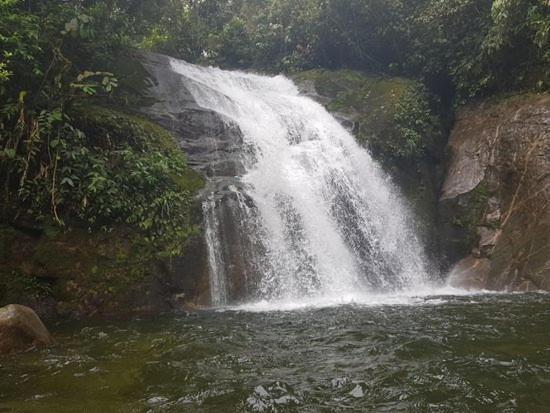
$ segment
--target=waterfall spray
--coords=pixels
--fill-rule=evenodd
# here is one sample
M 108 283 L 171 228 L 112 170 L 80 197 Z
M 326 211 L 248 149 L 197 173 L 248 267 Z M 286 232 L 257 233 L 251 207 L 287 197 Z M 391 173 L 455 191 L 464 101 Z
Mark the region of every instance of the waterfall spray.
M 344 296 L 359 292 L 364 294 L 401 291 L 425 284 L 428 278 L 423 249 L 412 227 L 410 216 L 393 184 L 366 150 L 358 145 L 352 135 L 318 103 L 300 94 L 293 82 L 282 76 L 269 77 L 197 66 L 172 59 L 173 70 L 186 79 L 186 85 L 199 106 L 213 111 L 237 124 L 242 133 L 243 143 L 240 155 L 245 172 L 236 178 L 238 185 L 233 187 L 239 219 L 248 243 L 239 252 L 243 270 L 247 272 L 242 290 L 246 292 L 240 301 L 266 300 L 271 301 Z M 223 234 L 220 230 L 220 216 L 214 213 L 215 204 L 208 200 L 204 204 L 206 235 L 209 252 L 212 300 L 215 306 L 229 304 L 226 268 L 236 258 L 222 252 Z

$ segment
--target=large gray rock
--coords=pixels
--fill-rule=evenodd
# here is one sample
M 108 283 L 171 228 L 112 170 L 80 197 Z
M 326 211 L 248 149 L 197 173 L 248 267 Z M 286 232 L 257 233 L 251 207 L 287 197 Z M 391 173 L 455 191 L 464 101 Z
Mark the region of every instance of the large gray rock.
M 440 209 L 444 230 L 445 250 L 449 252 L 449 261 L 456 261 L 467 256 L 467 260 L 459 262 L 452 275 L 460 275 L 462 285 L 475 285 L 481 288 L 501 290 L 519 290 L 550 289 L 550 94 L 524 94 L 501 100 L 472 104 L 459 110 L 449 143 L 450 161 L 442 191 Z
M 246 279 L 256 279 L 258 271 L 251 256 L 260 246 L 252 245 L 249 234 L 256 229 L 246 228 L 243 217 L 243 203 L 247 204 L 246 211 L 255 210 L 254 206 L 243 191 L 240 179 L 246 169 L 242 163 L 243 137 L 239 128 L 232 120 L 217 113 L 199 106 L 195 101 L 189 89 L 195 81 L 174 71 L 171 65 L 171 58 L 160 54 L 148 53 L 141 56 L 141 61 L 149 80 L 147 95 L 153 103 L 141 109 L 142 113 L 173 133 L 179 146 L 185 152 L 190 166 L 208 179 L 199 201 L 203 204 L 204 226 L 211 225 L 217 232 L 216 237 L 220 239 L 218 252 L 223 257 L 225 277 L 228 281 L 228 298 L 232 303 L 247 298 Z M 203 305 L 210 304 L 208 254 L 205 229 L 202 236 L 192 241 L 187 247 L 185 256 L 171 262 L 171 271 L 179 273 L 181 279 L 186 281 L 184 290 L 190 301 Z
M 50 334 L 40 319 L 31 308 L 19 305 L 9 305 L 4 307 L 0 308 L 0 354 L 6 354 L 24 351 L 34 347 L 46 346 L 52 344 L 53 340 Z

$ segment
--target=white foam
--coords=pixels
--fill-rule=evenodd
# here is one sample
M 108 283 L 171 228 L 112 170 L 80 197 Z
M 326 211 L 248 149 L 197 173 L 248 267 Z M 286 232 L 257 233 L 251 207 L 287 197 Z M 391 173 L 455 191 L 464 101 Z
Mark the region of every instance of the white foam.
M 266 312 L 283 311 L 309 310 L 350 305 L 361 307 L 390 306 L 415 306 L 438 305 L 446 304 L 457 297 L 471 296 L 473 297 L 488 294 L 499 294 L 495 292 L 483 290 L 475 291 L 464 290 L 451 287 L 438 287 L 421 289 L 414 292 L 403 292 L 382 294 L 352 293 L 340 295 L 325 295 L 314 297 L 305 298 L 300 300 L 264 300 L 233 306 L 228 306 L 223 308 L 224 311 Z
M 187 79 L 186 84 L 198 105 L 214 111 L 235 122 L 242 131 L 245 149 L 242 154 L 246 172 L 241 178 L 242 190 L 255 205 L 254 214 L 242 214 L 245 219 L 254 219 L 261 232 L 247 236 L 257 238 L 251 244 L 263 246 L 263 255 L 253 264 L 259 273 L 246 289 L 260 300 L 242 308 L 299 308 L 354 303 L 364 305 L 387 302 L 400 303 L 417 302 L 416 293 L 407 295 L 406 291 L 415 290 L 428 283 L 430 276 L 423 249 L 411 224 L 414 220 L 390 180 L 366 150 L 358 145 L 354 137 L 327 112 L 324 107 L 307 97 L 301 96 L 292 81 L 282 76 L 270 77 L 196 66 L 173 59 L 172 68 Z M 211 213 L 206 220 L 212 284 L 213 304 L 226 305 L 227 287 L 224 269 L 232 259 L 220 256 L 220 244 L 215 239 L 219 224 Z M 402 292 L 377 296 L 373 291 L 400 291 Z

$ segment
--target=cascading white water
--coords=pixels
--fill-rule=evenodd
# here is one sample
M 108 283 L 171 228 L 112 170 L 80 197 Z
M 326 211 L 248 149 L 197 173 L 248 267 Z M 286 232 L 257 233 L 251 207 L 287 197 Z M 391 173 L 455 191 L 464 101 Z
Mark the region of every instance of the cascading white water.
M 242 160 L 246 171 L 239 179 L 238 197 L 245 227 L 255 229 L 248 234 L 254 244 L 262 246 L 261 253 L 252 254 L 258 274 L 248 288 L 254 291 L 248 296 L 258 300 L 302 300 L 307 298 L 344 297 L 359 293 L 363 294 L 400 291 L 415 288 L 428 282 L 423 250 L 410 224 L 411 219 L 392 184 L 366 150 L 358 145 L 353 136 L 318 103 L 300 94 L 293 82 L 282 76 L 270 77 L 196 66 L 173 59 L 172 69 L 187 79 L 186 85 L 199 106 L 214 111 L 236 123 L 243 134 Z M 219 219 L 213 211 L 214 205 L 210 199 L 204 203 L 206 234 L 209 251 L 212 298 L 215 305 L 227 304 L 226 258 L 220 252 Z M 253 206 L 245 201 L 245 197 L 252 200 Z

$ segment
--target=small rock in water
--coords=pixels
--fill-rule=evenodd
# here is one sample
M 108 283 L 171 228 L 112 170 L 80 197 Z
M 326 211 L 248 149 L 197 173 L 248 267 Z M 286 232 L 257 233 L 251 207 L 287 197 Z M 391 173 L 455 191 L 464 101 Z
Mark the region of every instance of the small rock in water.
M 47 393 L 43 394 L 37 394 L 31 397 L 33 398 L 30 399 L 35 400 L 41 400 L 50 397 L 54 395 L 54 393 Z
M 255 388 L 255 393 L 261 397 L 269 397 L 269 393 L 267 391 L 263 386 L 260 385 Z
M 364 392 L 363 387 L 359 384 L 357 384 L 354 388 L 349 394 L 354 397 L 356 398 L 360 398 L 364 397 Z
M 147 400 L 147 404 L 152 407 L 161 405 L 167 402 L 168 400 L 168 398 L 161 396 L 154 396 L 156 397 L 152 397 Z
M 335 378 L 331 380 L 331 384 L 333 388 L 340 388 L 344 386 L 344 385 L 348 383 L 349 379 L 345 377 L 341 377 L 343 378 Z
M 277 406 L 278 405 L 299 404 L 299 400 L 295 397 L 291 395 L 286 395 L 274 400 L 274 402 Z

